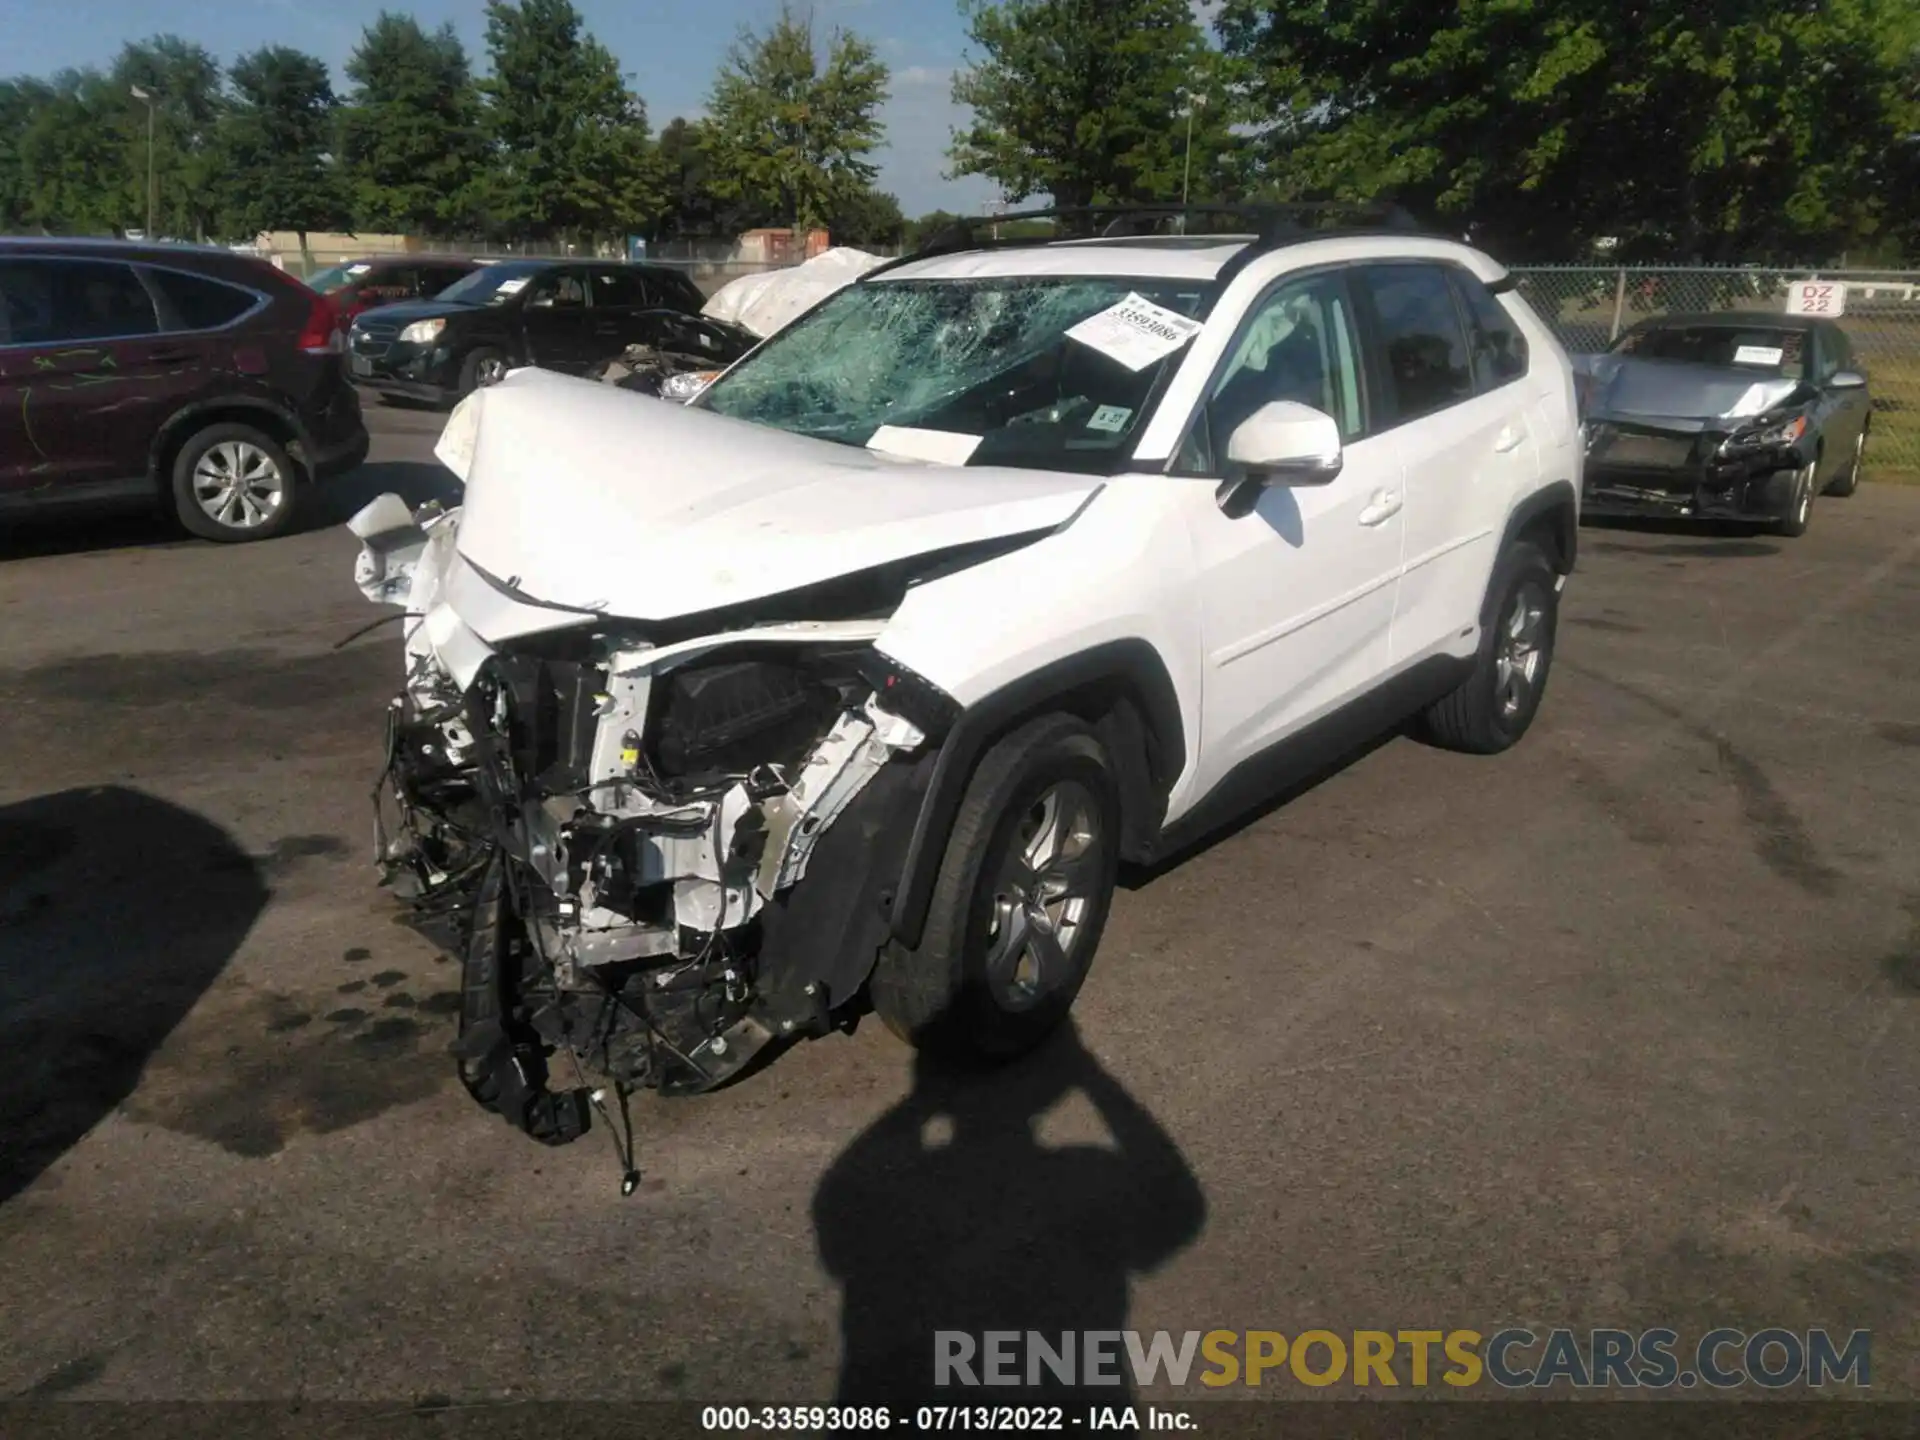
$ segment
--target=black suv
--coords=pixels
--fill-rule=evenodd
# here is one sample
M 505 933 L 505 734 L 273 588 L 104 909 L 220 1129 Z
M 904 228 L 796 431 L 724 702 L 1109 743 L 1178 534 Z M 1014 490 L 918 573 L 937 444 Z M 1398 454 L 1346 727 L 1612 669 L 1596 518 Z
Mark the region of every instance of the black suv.
M 263 539 L 293 524 L 299 492 L 310 483 L 359 464 L 370 444 L 356 393 L 347 379 L 340 322 L 331 301 L 264 261 L 217 249 L 98 240 L 0 238 L 0 511 L 60 502 L 140 497 L 158 500 L 195 534 L 220 541 Z
M 584 374 L 619 357 L 631 345 L 656 345 L 665 334 L 677 335 L 705 303 L 702 293 L 683 273 L 668 267 L 609 262 L 522 260 L 485 265 L 429 301 L 385 305 L 355 319 L 351 334 L 352 373 L 356 381 L 382 394 L 445 404 L 496 380 L 514 366 L 533 365 L 565 373 Z

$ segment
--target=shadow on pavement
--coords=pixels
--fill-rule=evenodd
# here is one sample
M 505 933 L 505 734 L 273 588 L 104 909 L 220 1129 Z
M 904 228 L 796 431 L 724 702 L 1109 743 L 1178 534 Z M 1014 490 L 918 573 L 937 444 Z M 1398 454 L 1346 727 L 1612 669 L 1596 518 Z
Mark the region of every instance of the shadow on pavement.
M 1070 1025 L 1033 1056 L 993 1072 L 954 1071 L 920 1055 L 911 1093 L 846 1148 L 820 1182 L 812 1211 L 823 1264 L 843 1287 L 840 1404 L 915 1406 L 935 1395 L 956 1404 L 1042 1399 L 1051 1404 L 1125 1404 L 1131 1385 L 1067 1386 L 1042 1367 L 1038 1385 L 935 1391 L 935 1333 L 1037 1331 L 1058 1346 L 1064 1333 L 1126 1328 L 1132 1278 L 1157 1268 L 1198 1237 L 1207 1217 L 1204 1193 L 1174 1141 L 1085 1048 Z M 1039 1118 L 1076 1089 L 1090 1102 L 1111 1135 L 1112 1145 L 1042 1146 L 1035 1132 Z
M 213 982 L 266 905 L 269 892 L 255 861 L 218 825 L 168 802 L 127 788 L 74 789 L 0 808 L 0 1049 L 8 1070 L 0 1092 L 0 1203 L 18 1193 L 130 1095 L 150 1057 Z
M 412 508 L 437 499 L 448 505 L 458 503 L 462 488 L 456 477 L 441 464 L 431 461 L 396 460 L 367 463 L 348 473 L 323 483 L 315 490 L 300 529 L 311 530 L 342 524 L 379 494 L 390 492 L 398 495 Z

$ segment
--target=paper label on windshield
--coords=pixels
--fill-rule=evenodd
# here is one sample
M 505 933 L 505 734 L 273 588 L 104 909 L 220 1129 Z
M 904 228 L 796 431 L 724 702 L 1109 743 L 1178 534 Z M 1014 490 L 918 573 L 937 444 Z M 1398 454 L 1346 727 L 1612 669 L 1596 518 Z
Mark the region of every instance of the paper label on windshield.
M 527 286 L 531 277 L 511 277 L 499 283 L 498 294 L 510 296 L 516 294 Z
M 1137 372 L 1180 349 L 1202 330 L 1202 324 L 1151 302 L 1136 293 L 1130 293 L 1124 300 L 1068 329 L 1068 337 L 1094 349 Z
M 1085 429 L 1116 433 L 1122 431 L 1133 412 L 1130 408 L 1111 405 L 1101 405 L 1087 421 Z
M 1776 366 L 1782 363 L 1784 356 L 1784 349 L 1776 347 L 1744 345 L 1737 348 L 1734 358 L 1734 364 L 1745 365 Z
M 982 441 L 984 436 L 917 428 L 882 425 L 867 442 L 867 448 L 898 457 L 963 467 Z
M 347 275 L 356 277 L 371 270 L 372 266 L 367 263 L 358 263 L 349 266 L 346 271 Z

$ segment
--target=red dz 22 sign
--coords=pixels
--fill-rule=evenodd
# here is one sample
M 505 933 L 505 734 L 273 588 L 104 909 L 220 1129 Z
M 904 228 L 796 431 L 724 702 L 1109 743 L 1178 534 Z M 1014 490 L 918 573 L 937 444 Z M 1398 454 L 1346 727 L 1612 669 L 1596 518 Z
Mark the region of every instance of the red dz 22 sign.
M 1792 282 L 1788 288 L 1786 313 L 1837 318 L 1844 314 L 1847 288 L 1845 283 L 1813 280 Z

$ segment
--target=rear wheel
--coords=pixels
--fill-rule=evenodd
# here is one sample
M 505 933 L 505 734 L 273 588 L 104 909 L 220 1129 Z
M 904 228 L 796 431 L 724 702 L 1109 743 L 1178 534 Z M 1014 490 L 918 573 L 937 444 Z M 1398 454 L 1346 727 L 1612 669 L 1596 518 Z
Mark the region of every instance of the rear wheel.
M 1496 754 L 1516 744 L 1532 723 L 1544 695 L 1555 647 L 1559 575 L 1544 551 L 1531 542 L 1518 541 L 1508 549 L 1497 565 L 1492 586 L 1496 597 L 1492 624 L 1484 629 L 1473 673 L 1454 691 L 1430 707 L 1421 718 L 1422 737 L 1441 748 L 1475 754 Z
M 875 1009 L 891 1030 L 921 1048 L 962 1060 L 997 1062 L 1013 1059 L 1037 1046 L 1064 1020 L 1089 972 L 1110 907 L 1118 858 L 1120 802 L 1111 762 L 1096 736 L 1075 717 L 1054 714 L 1031 723 L 994 745 L 975 770 L 947 844 L 923 938 L 914 950 L 893 943 L 883 952 L 870 985 Z
M 1864 451 L 1867 439 L 1867 430 L 1864 426 L 1856 440 L 1851 460 L 1846 469 L 1829 484 L 1823 493 L 1829 496 L 1843 498 L 1851 496 L 1857 491 L 1864 460 Z
M 284 448 L 263 431 L 242 423 L 219 423 L 191 435 L 174 458 L 171 487 L 175 512 L 181 524 L 194 535 L 227 543 L 271 538 L 285 532 L 292 523 L 301 473 Z

